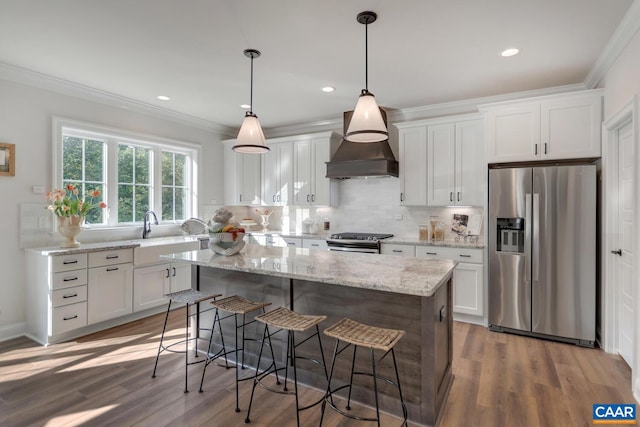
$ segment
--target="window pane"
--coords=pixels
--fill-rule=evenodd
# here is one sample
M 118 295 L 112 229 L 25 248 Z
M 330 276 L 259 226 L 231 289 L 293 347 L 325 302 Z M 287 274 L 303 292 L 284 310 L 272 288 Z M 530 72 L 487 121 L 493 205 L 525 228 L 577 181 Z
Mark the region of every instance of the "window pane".
M 86 140 L 85 147 L 85 175 L 84 180 L 89 181 L 99 182 L 103 181 L 104 148 L 104 144 L 102 141 Z
M 128 146 L 124 145 L 118 145 L 118 181 L 121 183 L 133 183 L 133 147 Z
M 118 222 L 133 222 L 133 186 L 126 184 L 120 184 L 118 187 Z
M 149 209 L 149 186 L 135 186 L 135 221 L 144 221 L 144 215 Z
M 136 159 L 135 162 L 135 182 L 138 184 L 149 184 L 150 180 L 150 160 L 151 156 L 150 154 L 151 150 L 143 148 L 136 147 L 135 154 Z
M 162 151 L 162 185 L 166 185 L 168 186 L 173 185 L 173 153 Z
M 173 205 L 174 201 L 173 194 L 173 188 L 169 187 L 162 188 L 162 220 L 173 220 Z
M 183 220 L 187 218 L 185 216 L 187 211 L 186 206 L 186 189 L 182 188 L 175 188 L 175 216 L 174 220 Z
M 87 214 L 85 220 L 85 224 L 99 224 L 104 222 L 105 209 L 100 208 L 100 204 L 103 200 L 104 186 L 100 184 L 90 184 L 85 186 L 85 191 L 82 193 L 85 194 L 84 199 L 85 203 L 90 203 L 91 208 Z M 91 197 L 88 193 L 95 190 L 99 191 L 99 195 L 95 197 Z
M 64 136 L 63 141 L 63 180 L 82 180 L 82 163 L 83 159 L 82 146 L 82 141 L 80 138 L 68 136 Z
M 175 154 L 175 173 L 174 171 L 175 184 L 173 185 L 180 186 L 185 186 L 185 177 L 184 177 L 186 161 L 186 156 L 182 154 Z

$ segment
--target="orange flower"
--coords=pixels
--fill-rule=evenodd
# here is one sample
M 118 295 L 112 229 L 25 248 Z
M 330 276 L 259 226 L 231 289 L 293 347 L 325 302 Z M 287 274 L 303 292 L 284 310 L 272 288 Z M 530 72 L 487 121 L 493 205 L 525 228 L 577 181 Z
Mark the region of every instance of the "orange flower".
M 72 184 L 68 184 L 66 187 L 68 191 L 72 191 L 74 190 L 74 186 Z
M 100 190 L 96 190 L 98 189 L 94 190 L 89 193 L 91 197 L 98 197 L 100 194 Z
M 105 208 L 107 207 L 106 203 L 102 202 L 100 202 L 99 207 L 104 209 Z

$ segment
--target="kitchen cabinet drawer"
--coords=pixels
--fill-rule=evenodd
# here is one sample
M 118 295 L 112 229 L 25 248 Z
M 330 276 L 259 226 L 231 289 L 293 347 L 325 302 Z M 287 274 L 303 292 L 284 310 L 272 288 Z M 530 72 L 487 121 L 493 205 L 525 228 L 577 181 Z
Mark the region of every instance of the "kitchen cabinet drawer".
M 87 301 L 87 285 L 83 286 L 79 286 L 63 289 L 56 290 L 52 292 L 51 302 L 53 307 L 59 307 L 80 302 Z
M 308 239 L 304 238 L 302 242 L 302 247 L 305 248 L 315 250 L 328 250 L 328 246 L 326 240 L 318 239 Z
M 88 264 L 89 262 L 89 268 L 105 266 L 126 263 L 133 263 L 133 249 L 128 248 L 126 249 L 119 249 L 108 251 L 89 252 Z
M 415 257 L 415 246 L 410 245 L 390 244 L 383 243 L 381 246 L 381 254 L 390 255 L 402 256 L 407 257 Z
M 52 309 L 52 318 L 50 335 L 55 335 L 75 329 L 87 326 L 87 302 L 81 302 L 79 303 L 65 306 Z
M 52 270 L 53 273 L 87 268 L 87 253 L 82 253 L 82 254 L 64 255 L 53 256 L 51 260 Z
M 483 249 L 477 249 L 475 248 L 471 249 L 446 247 L 430 246 L 416 246 L 416 256 L 422 258 L 445 259 L 452 259 L 459 262 L 472 263 L 483 263 Z
M 88 277 L 86 268 L 81 270 L 75 270 L 57 273 L 53 273 L 52 276 L 51 289 L 55 290 L 78 286 L 87 284 Z

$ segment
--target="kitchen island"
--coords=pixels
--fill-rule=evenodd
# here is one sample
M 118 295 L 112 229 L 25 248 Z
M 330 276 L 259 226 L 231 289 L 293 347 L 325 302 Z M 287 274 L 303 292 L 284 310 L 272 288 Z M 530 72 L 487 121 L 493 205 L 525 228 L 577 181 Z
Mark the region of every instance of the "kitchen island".
M 286 306 L 302 313 L 327 315 L 327 320 L 319 326 L 324 329 L 344 317 L 376 326 L 406 330 L 406 334 L 395 347 L 403 393 L 410 421 L 423 425 L 436 425 L 443 409 L 453 377 L 451 369 L 452 353 L 451 278 L 456 261 L 439 260 L 325 251 L 310 251 L 306 249 L 264 247 L 255 245 L 246 245 L 239 254 L 227 257 L 213 254 L 209 249 L 162 256 L 169 259 L 193 263 L 199 290 L 220 292 L 226 297 L 236 294 L 252 299 L 272 302 L 272 308 Z M 397 415 L 401 414 L 398 402 L 397 390 L 386 385 L 379 387 L 381 408 Z M 353 399 L 368 404 L 372 404 L 369 378 L 354 382 Z M 298 377 L 305 383 L 322 390 L 327 386 L 318 368 L 310 368 Z M 348 379 L 351 357 L 342 357 L 344 363 L 336 365 L 335 378 Z M 326 359 L 330 361 L 334 345 L 333 341 L 324 336 L 323 346 Z M 380 373 L 387 377 L 393 377 L 390 361 L 386 360 L 381 363 Z M 371 363 L 365 352 L 360 353 L 359 366 L 366 369 Z M 286 342 L 276 341 L 276 357 L 282 356 Z M 208 326 L 212 320 L 203 315 L 199 322 L 202 327 Z M 317 349 L 308 344 L 309 355 L 317 357 Z M 258 325 L 254 323 L 254 329 L 248 333 L 259 334 Z M 224 333 L 232 336 L 233 326 Z M 306 350 L 304 345 L 297 353 Z

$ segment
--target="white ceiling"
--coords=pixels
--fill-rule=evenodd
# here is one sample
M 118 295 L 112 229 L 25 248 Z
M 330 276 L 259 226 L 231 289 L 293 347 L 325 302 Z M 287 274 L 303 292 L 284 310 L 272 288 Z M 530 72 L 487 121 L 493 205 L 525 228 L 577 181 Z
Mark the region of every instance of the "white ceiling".
M 248 103 L 250 61 L 242 54 L 246 47 L 261 50 L 263 55 L 254 62 L 254 110 L 265 128 L 340 118 L 343 111 L 352 110 L 364 82 L 364 26 L 356 22 L 356 14 L 367 9 L 378 13 L 378 20 L 369 27 L 369 87 L 383 108 L 402 109 L 501 94 L 583 83 L 633 0 L 275 0 L 267 1 L 245 0 L 0 0 L 0 62 L 8 64 L 226 126 L 239 127 L 244 114 L 239 104 Z M 505 59 L 498 54 L 507 47 L 519 47 L 521 54 Z M 335 92 L 327 95 L 319 90 L 326 85 L 337 87 Z M 157 100 L 156 95 L 169 95 L 170 101 Z

